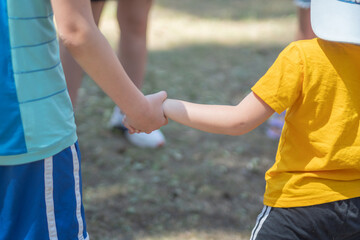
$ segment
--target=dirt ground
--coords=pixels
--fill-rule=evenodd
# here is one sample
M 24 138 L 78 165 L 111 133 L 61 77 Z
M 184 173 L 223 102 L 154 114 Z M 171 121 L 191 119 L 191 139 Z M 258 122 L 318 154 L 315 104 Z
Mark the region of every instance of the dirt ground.
M 92 240 L 240 240 L 248 238 L 256 218 L 262 207 L 262 196 L 265 188 L 264 173 L 273 163 L 278 142 L 265 137 L 265 124 L 247 135 L 234 137 L 204 133 L 172 122 L 162 128 L 167 140 L 166 146 L 157 150 L 135 148 L 128 143 L 120 133 L 106 128 L 114 105 L 89 78 L 85 76 L 76 113 L 79 141 L 82 152 L 83 194 L 88 231 Z M 296 25 L 295 9 L 291 0 L 274 0 L 270 1 L 256 0 L 157 0 L 152 10 L 149 32 L 149 60 L 144 89 L 145 93 L 167 90 L 169 97 L 210 104 L 236 104 L 249 92 L 252 85 L 263 75 L 282 49 L 293 39 Z M 119 34 L 114 19 L 115 2 L 109 2 L 101 23 L 101 29 L 114 46 Z

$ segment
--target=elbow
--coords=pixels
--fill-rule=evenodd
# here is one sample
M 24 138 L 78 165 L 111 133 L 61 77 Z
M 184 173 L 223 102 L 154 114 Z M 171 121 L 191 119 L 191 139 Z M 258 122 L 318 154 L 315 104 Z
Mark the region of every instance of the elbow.
M 226 129 L 225 134 L 228 135 L 233 136 L 237 136 L 242 135 L 247 133 L 252 130 L 248 128 L 248 124 L 247 124 L 244 122 L 237 122 L 233 124 L 232 124 Z
M 91 38 L 91 34 L 92 34 L 91 28 L 92 27 L 87 24 L 83 24 L 69 23 L 62 26 L 59 29 L 59 38 L 64 46 L 70 51 L 81 47 L 88 43 L 88 42 Z

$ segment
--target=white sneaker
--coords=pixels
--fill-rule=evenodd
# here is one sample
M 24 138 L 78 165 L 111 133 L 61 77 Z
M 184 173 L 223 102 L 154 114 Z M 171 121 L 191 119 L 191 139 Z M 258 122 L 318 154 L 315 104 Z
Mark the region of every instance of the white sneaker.
M 115 106 L 114 110 L 109 122 L 109 127 L 112 128 L 116 128 L 121 130 L 124 131 L 125 136 L 129 142 L 138 147 L 145 148 L 157 148 L 163 146 L 165 143 L 165 138 L 161 131 L 160 130 L 156 130 L 150 133 L 151 134 L 141 133 L 129 134 L 126 127 L 122 123 L 124 116 L 119 108 Z
M 165 143 L 165 138 L 161 131 L 159 130 L 155 130 L 149 134 L 143 133 L 137 133 L 131 134 L 127 131 L 126 130 L 125 135 L 129 142 L 138 147 L 145 148 L 158 148 L 164 145 Z
M 124 116 L 121 112 L 119 108 L 116 105 L 113 110 L 113 112 L 108 124 L 109 126 L 109 128 L 115 128 L 119 129 L 123 131 L 126 131 L 127 129 L 122 123 Z

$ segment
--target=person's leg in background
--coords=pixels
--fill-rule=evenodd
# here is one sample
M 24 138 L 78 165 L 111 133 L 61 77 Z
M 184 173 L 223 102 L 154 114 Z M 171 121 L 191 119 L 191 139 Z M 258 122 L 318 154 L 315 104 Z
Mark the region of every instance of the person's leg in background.
M 153 2 L 152 0 L 119 0 L 118 2 L 117 17 L 118 23 L 121 30 L 121 36 L 118 46 L 118 55 L 123 66 L 129 76 L 137 87 L 141 89 L 142 87 L 146 70 L 147 58 L 147 35 L 148 17 L 151 6 Z
M 147 35 L 148 17 L 153 1 L 154 0 L 118 0 L 117 18 L 121 34 L 118 46 L 118 56 L 126 72 L 138 88 L 141 89 L 143 85 L 146 70 L 147 58 Z M 165 142 L 165 138 L 159 129 L 149 134 L 143 133 L 135 134 L 131 135 L 125 132 L 125 135 L 130 142 L 137 146 L 154 148 L 162 146 Z M 122 123 L 123 116 L 120 109 L 119 110 L 116 106 L 109 124 L 113 127 L 123 128 Z
M 81 85 L 83 76 L 83 71 L 82 69 L 74 59 L 65 47 L 61 41 L 59 41 L 60 55 L 61 60 L 64 71 L 66 81 L 68 90 L 74 110 L 77 102 L 77 99 L 78 91 Z
M 296 40 L 309 39 L 315 38 L 316 36 L 313 31 L 311 26 L 310 15 L 310 0 L 296 0 L 295 3 L 297 7 L 297 15 L 298 23 L 297 27 Z

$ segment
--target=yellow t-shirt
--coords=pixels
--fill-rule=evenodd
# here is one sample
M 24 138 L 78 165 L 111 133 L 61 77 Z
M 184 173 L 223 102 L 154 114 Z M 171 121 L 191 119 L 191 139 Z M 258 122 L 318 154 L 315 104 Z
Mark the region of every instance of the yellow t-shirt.
M 349 44 L 330 42 L 319 39 L 311 39 L 292 43 L 281 53 L 273 65 L 268 71 L 255 85 L 251 90 L 279 114 L 286 110 L 285 122 L 279 144 L 275 162 L 265 175 L 266 187 L 263 204 L 274 207 L 294 207 L 314 205 L 356 197 L 360 197 L 360 62 L 360 46 Z

